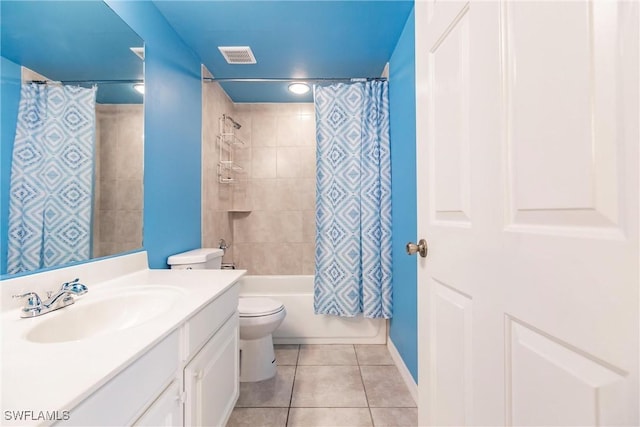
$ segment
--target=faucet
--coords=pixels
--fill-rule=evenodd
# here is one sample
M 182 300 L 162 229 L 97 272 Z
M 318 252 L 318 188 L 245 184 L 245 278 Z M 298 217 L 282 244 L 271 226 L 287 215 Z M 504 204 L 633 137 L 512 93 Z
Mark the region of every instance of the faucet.
M 27 302 L 21 310 L 21 318 L 27 318 L 39 316 L 75 303 L 74 295 L 79 296 L 84 294 L 89 291 L 86 286 L 80 282 L 78 277 L 74 281 L 63 283 L 60 289 L 54 293 L 52 292 L 47 292 L 47 300 L 43 302 L 36 292 L 28 292 L 22 295 L 14 295 L 13 298 L 28 298 Z

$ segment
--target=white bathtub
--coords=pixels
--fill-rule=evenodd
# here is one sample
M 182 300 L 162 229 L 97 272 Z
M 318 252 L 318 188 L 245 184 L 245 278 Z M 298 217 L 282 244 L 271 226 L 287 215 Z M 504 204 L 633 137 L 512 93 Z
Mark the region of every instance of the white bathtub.
M 316 315 L 313 311 L 313 275 L 254 276 L 248 275 L 240 279 L 240 296 L 257 296 L 274 298 L 283 302 L 287 312 L 286 318 L 273 335 L 274 343 L 283 344 L 385 344 L 387 335 L 387 321 L 383 319 L 371 319 L 360 316 L 352 318 L 323 315 Z

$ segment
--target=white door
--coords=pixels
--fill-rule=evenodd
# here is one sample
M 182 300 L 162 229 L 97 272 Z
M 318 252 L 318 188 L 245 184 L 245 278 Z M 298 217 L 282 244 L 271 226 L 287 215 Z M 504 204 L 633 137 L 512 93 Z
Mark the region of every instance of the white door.
M 419 237 L 425 237 L 430 248 L 427 258 L 418 258 L 419 338 L 419 412 L 421 425 L 640 425 L 638 382 L 639 297 L 638 252 L 638 189 L 639 2 L 594 1 L 590 2 L 416 1 L 416 52 Z

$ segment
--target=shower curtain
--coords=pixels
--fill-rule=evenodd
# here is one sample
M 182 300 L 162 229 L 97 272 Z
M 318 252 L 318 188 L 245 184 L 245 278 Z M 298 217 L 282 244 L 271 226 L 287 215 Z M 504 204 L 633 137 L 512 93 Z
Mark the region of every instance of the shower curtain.
M 345 316 L 355 316 L 361 313 L 368 318 L 390 318 L 392 313 L 391 264 L 391 188 L 388 97 L 388 83 L 380 81 L 315 86 L 316 133 L 317 143 L 316 233 L 314 304 L 315 313 Z
M 95 127 L 95 108 L 96 88 L 85 88 L 68 86 L 37 84 L 23 84 L 21 90 L 21 95 L 12 161 L 10 188 L 7 271 L 12 274 L 77 261 L 89 259 L 91 255 L 91 230 Z

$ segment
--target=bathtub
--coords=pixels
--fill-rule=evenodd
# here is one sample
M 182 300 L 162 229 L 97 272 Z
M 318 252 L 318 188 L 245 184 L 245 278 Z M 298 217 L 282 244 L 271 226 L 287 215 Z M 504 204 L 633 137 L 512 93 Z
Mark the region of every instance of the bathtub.
M 352 318 L 313 314 L 313 287 L 314 275 L 292 275 L 270 276 L 249 275 L 240 278 L 240 297 L 269 297 L 281 301 L 285 306 L 287 314 L 283 322 L 273 334 L 273 341 L 277 344 L 385 344 L 387 335 L 387 321 L 383 319 L 371 319 L 360 316 Z

